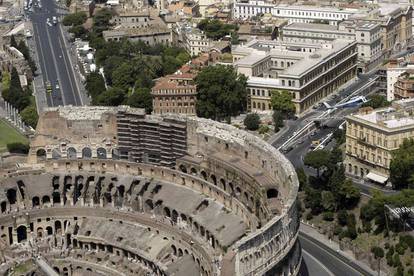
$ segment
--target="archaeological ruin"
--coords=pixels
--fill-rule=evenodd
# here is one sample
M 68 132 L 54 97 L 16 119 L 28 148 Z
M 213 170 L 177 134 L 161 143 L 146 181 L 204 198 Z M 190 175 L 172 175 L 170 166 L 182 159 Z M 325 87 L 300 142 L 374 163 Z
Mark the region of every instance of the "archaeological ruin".
M 298 237 L 299 222 L 296 205 L 299 184 L 293 167 L 287 159 L 273 147 L 254 135 L 226 124 L 200 118 L 169 114 L 160 116 L 146 115 L 144 110 L 127 107 L 66 107 L 48 108 L 41 116 L 34 136 L 31 140 L 27 161 L 22 163 L 4 164 L 0 167 L 0 275 L 7 275 L 12 271 L 22 275 L 172 275 L 180 276 L 209 275 L 297 275 L 302 258 Z

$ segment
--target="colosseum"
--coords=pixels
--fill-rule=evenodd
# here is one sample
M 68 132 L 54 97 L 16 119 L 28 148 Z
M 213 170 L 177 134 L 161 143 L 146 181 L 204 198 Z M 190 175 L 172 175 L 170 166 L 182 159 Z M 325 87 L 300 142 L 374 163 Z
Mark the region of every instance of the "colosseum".
M 299 222 L 296 207 L 298 182 L 294 169 L 288 160 L 273 147 L 255 136 L 231 126 L 206 119 L 174 115 L 154 116 L 145 114 L 144 110 L 127 107 L 66 107 L 48 108 L 41 116 L 35 133 L 31 140 L 29 154 L 24 162 L 5 164 L 0 168 L 0 275 L 45 275 L 255 275 L 297 275 L 302 258 L 298 237 Z

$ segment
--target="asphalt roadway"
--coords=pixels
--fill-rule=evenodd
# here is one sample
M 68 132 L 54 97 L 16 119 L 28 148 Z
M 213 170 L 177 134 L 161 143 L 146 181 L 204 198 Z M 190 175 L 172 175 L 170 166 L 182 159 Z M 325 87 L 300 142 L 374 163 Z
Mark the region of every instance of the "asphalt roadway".
M 48 17 L 51 24 L 53 15 L 59 18 L 56 3 L 52 0 L 41 0 L 42 8 L 34 7 L 34 11 L 28 14 L 33 24 L 33 29 L 34 33 L 33 38 L 35 41 L 44 83 L 50 81 L 52 88 L 52 93 L 47 93 L 47 106 L 72 105 L 82 105 L 82 101 L 79 90 L 78 84 L 74 76 L 73 68 L 68 56 L 67 49 L 60 23 L 50 26 L 47 23 Z

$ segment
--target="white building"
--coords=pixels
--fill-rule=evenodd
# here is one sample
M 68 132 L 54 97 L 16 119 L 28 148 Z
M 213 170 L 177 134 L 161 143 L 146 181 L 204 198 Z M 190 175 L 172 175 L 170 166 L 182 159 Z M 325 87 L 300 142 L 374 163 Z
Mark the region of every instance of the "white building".
M 369 68 L 377 65 L 382 52 L 381 45 L 381 39 L 382 37 L 380 24 L 367 21 L 361 21 L 355 22 L 350 20 L 339 23 L 336 27 L 335 25 L 303 23 L 291 23 L 283 28 L 282 35 L 284 41 L 293 42 L 317 42 L 324 43 L 338 39 L 349 39 L 357 42 L 358 58 L 360 71 L 364 71 Z
M 392 61 L 388 64 L 386 73 L 387 75 L 387 100 L 392 102 L 395 98 L 394 94 L 395 90 L 395 84 L 398 80 L 399 76 L 400 76 L 409 69 L 414 69 L 414 64 L 408 64 L 405 62 L 398 63 L 394 61 Z
M 284 4 L 276 5 L 272 3 L 264 1 L 256 1 L 252 0 L 246 1 L 235 0 L 233 10 L 233 17 L 236 19 L 245 19 L 262 14 L 271 14 L 275 17 L 286 19 L 291 23 L 295 22 L 306 23 L 322 22 L 325 21 L 332 25 L 336 25 L 340 22 L 347 19 L 356 14 L 368 14 L 370 10 L 364 9 L 354 9 L 334 7 L 325 7 L 306 5 L 288 5 Z
M 185 27 L 182 31 L 182 40 L 183 46 L 191 56 L 197 56 L 204 52 L 206 52 L 211 45 L 212 41 L 208 38 L 207 37 L 205 33 L 200 30 L 196 28 L 189 27 Z

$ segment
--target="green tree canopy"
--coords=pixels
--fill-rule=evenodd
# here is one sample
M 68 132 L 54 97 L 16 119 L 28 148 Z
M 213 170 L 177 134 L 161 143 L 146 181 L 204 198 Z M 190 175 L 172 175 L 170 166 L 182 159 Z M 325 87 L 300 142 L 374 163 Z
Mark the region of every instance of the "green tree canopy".
M 319 172 L 323 167 L 327 167 L 329 166 L 329 162 L 330 156 L 329 151 L 323 150 L 317 150 L 315 151 L 311 151 L 306 154 L 304 160 L 304 164 L 313 168 L 317 170 L 317 174 L 319 177 Z
M 283 115 L 285 118 L 295 113 L 295 110 L 296 112 L 295 106 L 292 101 L 293 97 L 291 93 L 289 91 L 285 90 L 275 90 L 271 91 L 271 104 L 274 111 L 280 111 Z
M 106 8 L 100 10 L 94 15 L 93 22 L 93 32 L 99 35 L 101 35 L 103 31 L 108 30 L 111 26 L 111 25 L 110 21 L 113 15 L 111 10 L 110 10 Z
M 148 88 L 138 88 L 130 95 L 127 101 L 128 105 L 133 106 L 131 107 L 145 108 L 146 112 L 146 113 L 150 114 L 152 110 L 153 106 L 152 105 L 152 101 L 151 90 Z
M 104 80 L 101 74 L 97 72 L 92 72 L 86 76 L 86 88 L 88 92 L 92 99 L 92 103 L 96 105 L 96 100 L 99 95 L 105 91 L 106 91 L 105 84 Z
M 247 129 L 253 131 L 257 130 L 259 128 L 260 124 L 260 118 L 258 114 L 256 113 L 250 113 L 249 115 L 248 113 L 244 120 L 244 124 L 246 128 Z
M 230 24 L 226 24 L 216 19 L 204 19 L 198 24 L 198 28 L 203 31 L 204 31 L 208 38 L 210 38 L 214 40 L 218 40 L 222 38 L 227 35 L 230 35 L 237 30 L 237 26 L 235 25 Z
M 34 104 L 32 104 L 23 109 L 20 113 L 21 116 L 23 121 L 30 126 L 35 129 L 38 121 L 38 114 L 36 108 Z
M 411 140 L 405 139 L 399 148 L 392 153 L 392 159 L 390 163 L 390 179 L 394 188 L 399 190 L 406 188 L 414 188 L 414 183 L 412 182 L 414 173 L 414 140 L 410 139 Z
M 109 106 L 116 106 L 121 105 L 124 101 L 126 97 L 126 93 L 122 89 L 115 87 L 114 87 L 105 91 L 98 96 L 96 104 L 98 105 Z
M 81 25 L 85 23 L 87 19 L 87 14 L 84 12 L 77 12 L 66 15 L 63 19 L 61 23 L 65 26 L 76 26 Z
M 375 109 L 389 106 L 390 104 L 391 106 L 391 102 L 388 102 L 385 96 L 377 94 L 374 94 L 367 97 L 367 98 L 369 101 L 363 104 L 362 107 L 371 107 Z
M 247 95 L 246 87 L 247 81 L 246 77 L 237 73 L 233 67 L 229 66 L 218 65 L 216 66 L 208 66 L 202 69 L 195 80 L 197 87 L 197 99 L 196 110 L 198 116 L 217 120 L 221 120 L 227 118 L 238 115 L 246 109 Z
M 277 132 L 281 129 L 280 128 L 284 126 L 284 122 L 283 120 L 284 116 L 281 111 L 277 110 L 274 110 L 272 116 L 273 123 L 275 132 Z

